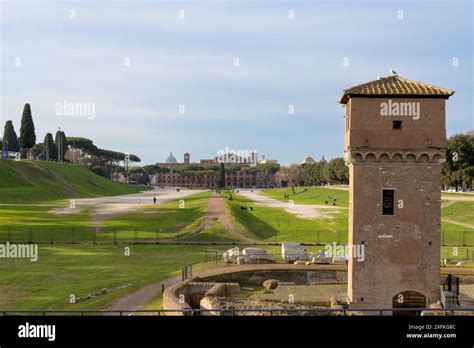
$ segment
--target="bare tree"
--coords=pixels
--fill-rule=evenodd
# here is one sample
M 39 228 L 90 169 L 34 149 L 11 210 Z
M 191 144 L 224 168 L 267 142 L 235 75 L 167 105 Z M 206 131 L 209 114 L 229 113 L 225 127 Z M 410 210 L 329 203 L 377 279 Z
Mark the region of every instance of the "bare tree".
M 294 164 L 289 165 L 291 166 L 287 166 L 281 167 L 280 172 L 279 170 L 279 175 L 287 180 L 292 190 L 293 194 L 296 194 L 295 187 L 301 179 L 301 169 L 298 165 Z

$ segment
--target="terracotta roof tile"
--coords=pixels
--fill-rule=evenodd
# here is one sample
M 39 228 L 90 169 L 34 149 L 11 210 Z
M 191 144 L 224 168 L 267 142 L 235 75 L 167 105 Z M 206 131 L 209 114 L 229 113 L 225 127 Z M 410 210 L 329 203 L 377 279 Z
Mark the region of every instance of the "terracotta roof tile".
M 344 90 L 339 102 L 342 104 L 346 104 L 350 96 L 371 95 L 375 96 L 382 95 L 417 96 L 433 96 L 448 97 L 454 94 L 452 90 L 421 82 L 406 79 L 397 75 L 393 75 L 391 76 L 385 77 L 349 88 Z

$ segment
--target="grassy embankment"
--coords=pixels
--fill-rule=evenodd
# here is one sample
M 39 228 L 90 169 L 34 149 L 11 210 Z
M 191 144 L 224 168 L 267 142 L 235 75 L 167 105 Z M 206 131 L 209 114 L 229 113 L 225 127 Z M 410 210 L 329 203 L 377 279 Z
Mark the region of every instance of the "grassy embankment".
M 49 201 L 74 198 L 83 198 L 101 196 L 109 196 L 136 193 L 150 188 L 144 186 L 130 185 L 115 183 L 94 173 L 83 166 L 43 161 L 24 161 L 18 162 L 11 160 L 2 159 L 0 162 L 0 203 L 14 203 L 25 204 L 43 201 Z

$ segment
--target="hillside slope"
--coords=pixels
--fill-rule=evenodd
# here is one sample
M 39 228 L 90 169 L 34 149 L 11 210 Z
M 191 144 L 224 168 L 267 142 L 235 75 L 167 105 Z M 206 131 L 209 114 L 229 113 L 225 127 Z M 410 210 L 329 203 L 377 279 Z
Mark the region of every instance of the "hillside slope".
M 0 159 L 0 203 L 26 203 L 30 201 L 39 201 L 70 198 L 78 198 L 136 193 L 148 189 L 147 187 L 130 185 L 115 183 L 94 173 L 83 166 L 43 161 L 25 161 L 17 162 L 12 160 Z

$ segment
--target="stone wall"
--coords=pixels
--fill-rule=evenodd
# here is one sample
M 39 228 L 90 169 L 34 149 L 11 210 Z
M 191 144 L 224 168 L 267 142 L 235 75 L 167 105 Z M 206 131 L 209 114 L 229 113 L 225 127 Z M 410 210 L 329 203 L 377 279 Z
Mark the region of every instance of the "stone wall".
M 225 283 L 221 284 L 217 284 L 213 282 L 180 282 L 166 289 L 163 294 L 163 309 L 168 310 L 190 310 L 193 308 L 203 308 L 201 305 L 201 300 L 208 295 L 211 297 L 224 296 L 227 294 L 239 293 L 240 289 L 239 284 L 229 284 Z M 167 312 L 166 315 L 175 315 L 179 316 L 188 315 L 192 315 L 192 311 L 188 313 L 184 312 Z
M 166 289 L 163 294 L 163 308 L 169 310 L 176 310 L 191 309 L 192 307 L 188 304 L 187 300 L 189 297 L 188 292 L 189 288 L 189 284 L 186 282 L 181 282 Z M 186 315 L 185 313 L 179 312 L 169 312 L 165 315 Z M 184 302 L 181 300 L 184 299 Z
M 225 296 L 228 295 L 236 294 L 240 292 L 240 285 L 237 283 L 216 283 L 205 295 L 200 302 L 200 308 L 208 310 L 217 309 L 221 308 L 220 299 Z M 210 312 L 202 312 L 201 316 L 202 315 L 222 315 L 222 312 L 216 312 L 212 311 Z
M 299 285 L 323 284 L 347 283 L 347 271 L 321 270 L 250 270 L 248 271 L 242 271 L 220 275 L 203 278 L 201 280 L 216 282 L 224 282 L 258 286 L 262 286 L 263 282 L 268 279 L 275 279 L 284 282 L 290 282 Z

